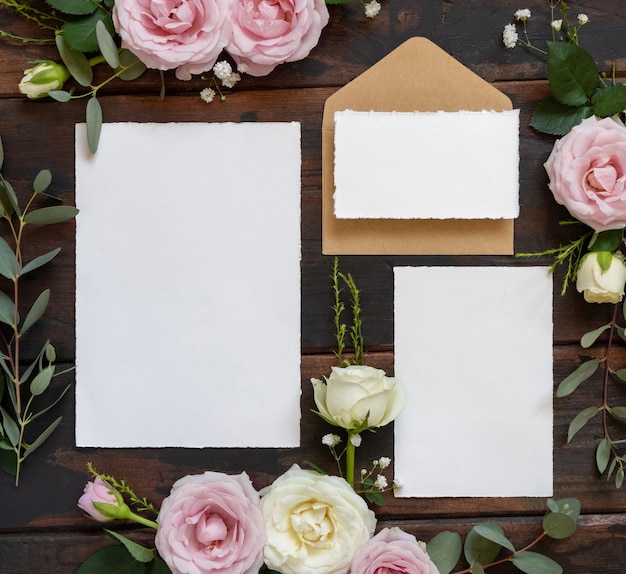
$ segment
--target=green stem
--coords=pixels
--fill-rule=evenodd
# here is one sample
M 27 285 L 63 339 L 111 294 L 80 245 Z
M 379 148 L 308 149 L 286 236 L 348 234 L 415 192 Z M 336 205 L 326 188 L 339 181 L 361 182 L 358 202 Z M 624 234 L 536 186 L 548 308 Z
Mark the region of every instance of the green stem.
M 355 456 L 355 447 L 351 440 L 351 434 L 349 431 L 348 438 L 346 448 L 346 470 L 345 477 L 348 483 L 354 488 Z
M 156 522 L 141 516 L 132 512 L 129 514 L 129 519 L 134 521 L 142 525 L 152 528 L 156 530 L 158 529 L 158 523 Z

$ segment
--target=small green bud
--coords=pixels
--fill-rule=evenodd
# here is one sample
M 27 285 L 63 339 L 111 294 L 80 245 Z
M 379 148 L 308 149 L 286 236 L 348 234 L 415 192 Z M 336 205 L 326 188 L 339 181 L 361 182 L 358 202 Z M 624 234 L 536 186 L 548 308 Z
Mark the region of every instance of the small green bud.
M 44 60 L 38 63 L 32 68 L 25 70 L 23 79 L 19 83 L 19 91 L 30 99 L 37 99 L 47 96 L 50 91 L 61 89 L 70 76 L 69 72 L 64 66 L 51 61 Z

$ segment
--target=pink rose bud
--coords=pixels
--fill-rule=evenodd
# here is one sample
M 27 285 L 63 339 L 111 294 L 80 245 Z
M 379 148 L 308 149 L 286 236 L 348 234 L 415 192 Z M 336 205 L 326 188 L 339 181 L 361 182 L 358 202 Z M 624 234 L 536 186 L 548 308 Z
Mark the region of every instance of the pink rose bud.
M 107 522 L 111 521 L 119 516 L 121 510 L 127 505 L 123 502 L 121 494 L 110 486 L 100 478 L 96 477 L 93 481 L 87 483 L 83 493 L 78 502 L 78 507 L 94 519 L 101 522 Z

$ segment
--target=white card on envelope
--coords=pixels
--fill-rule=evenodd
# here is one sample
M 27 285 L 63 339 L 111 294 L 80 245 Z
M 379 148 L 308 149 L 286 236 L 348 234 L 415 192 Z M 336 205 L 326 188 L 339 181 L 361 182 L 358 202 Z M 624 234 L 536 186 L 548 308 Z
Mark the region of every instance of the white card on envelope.
M 76 446 L 115 447 L 292 447 L 299 446 L 300 393 L 300 127 L 298 123 L 186 124 L 104 124 L 97 154 L 88 151 L 84 124 L 76 128 L 76 204 L 80 211 L 76 221 Z
M 395 494 L 400 497 L 546 497 L 552 495 L 553 482 L 552 343 L 552 279 L 547 267 L 398 267 L 394 269 L 395 293 L 395 375 L 406 387 L 407 405 L 395 423 L 395 476 L 404 485 Z
M 334 213 L 340 219 L 513 219 L 519 216 L 519 109 L 498 112 L 489 110 L 445 112 L 365 112 L 348 110 L 335 112 Z

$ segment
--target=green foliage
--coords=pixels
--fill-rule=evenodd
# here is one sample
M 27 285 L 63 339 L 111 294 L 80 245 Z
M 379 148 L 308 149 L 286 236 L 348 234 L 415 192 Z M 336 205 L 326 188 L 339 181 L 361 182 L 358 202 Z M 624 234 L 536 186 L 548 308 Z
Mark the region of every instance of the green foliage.
M 77 574 L 145 574 L 147 570 L 145 564 L 136 560 L 127 550 L 123 545 L 116 545 L 114 546 L 108 546 L 97 551 L 90 556 L 78 569 Z
M 568 433 L 567 442 L 569 443 L 577 432 L 583 428 L 586 423 L 602 410 L 602 407 L 591 406 L 586 408 L 577 415 L 571 422 L 568 429 Z
M 561 574 L 563 570 L 560 565 L 551 559 L 543 555 L 529 551 L 528 551 L 513 558 L 512 562 L 518 569 L 527 574 Z
M 583 382 L 590 378 L 597 370 L 600 364 L 600 359 L 594 358 L 584 362 L 572 373 L 563 380 L 558 387 L 555 395 L 560 398 L 567 396 L 575 391 L 580 385 Z
M 457 533 L 446 531 L 442 531 L 427 543 L 427 551 L 429 556 L 438 568 L 440 574 L 449 574 L 454 568 L 460 558 L 462 550 L 462 543 L 460 535 Z
M 0 396 L 0 447 L 2 468 L 15 476 L 18 485 L 23 462 L 46 441 L 60 423 L 62 417 L 58 417 L 41 432 L 33 437 L 28 436 L 27 429 L 29 424 L 56 406 L 68 390 L 69 386 L 50 399 L 53 378 L 64 372 L 58 372 L 54 363 L 57 355 L 49 341 L 45 342 L 36 358 L 27 368 L 23 369 L 23 358 L 20 352 L 22 339 L 40 320 L 48 306 L 51 294 L 49 289 L 44 289 L 30 306 L 23 320 L 20 313 L 21 301 L 20 280 L 23 275 L 32 273 L 54 259 L 61 249 L 56 248 L 36 256 L 25 264 L 22 252 L 28 229 L 34 226 L 57 224 L 74 218 L 78 210 L 70 206 L 49 206 L 33 209 L 38 198 L 44 196 L 52 181 L 51 173 L 47 170 L 40 170 L 33 182 L 33 192 L 25 207 L 21 210 L 12 187 L 0 173 L 0 212 L 7 226 L 12 245 L 4 238 L 0 238 L 0 274 L 13 283 L 9 292 L 0 291 L 0 320 L 4 331 L 1 338 L 5 346 L 0 352 L 0 373 L 2 377 L 2 392 Z
M 337 347 L 335 352 L 339 361 L 339 366 L 343 367 L 353 364 L 363 365 L 365 353 L 364 348 L 364 341 L 362 330 L 361 305 L 360 301 L 361 293 L 351 275 L 339 272 L 339 259 L 335 257 L 332 270 L 332 290 L 334 298 L 334 303 L 332 307 L 334 314 L 333 322 L 335 327 L 335 335 Z M 342 322 L 341 317 L 346 308 L 341 299 L 342 288 L 340 286 L 341 282 L 349 289 L 352 318 L 352 323 L 349 329 L 350 337 L 352 342 L 354 355 L 351 362 L 344 357 L 345 345 L 345 338 L 348 328 L 346 324 Z

